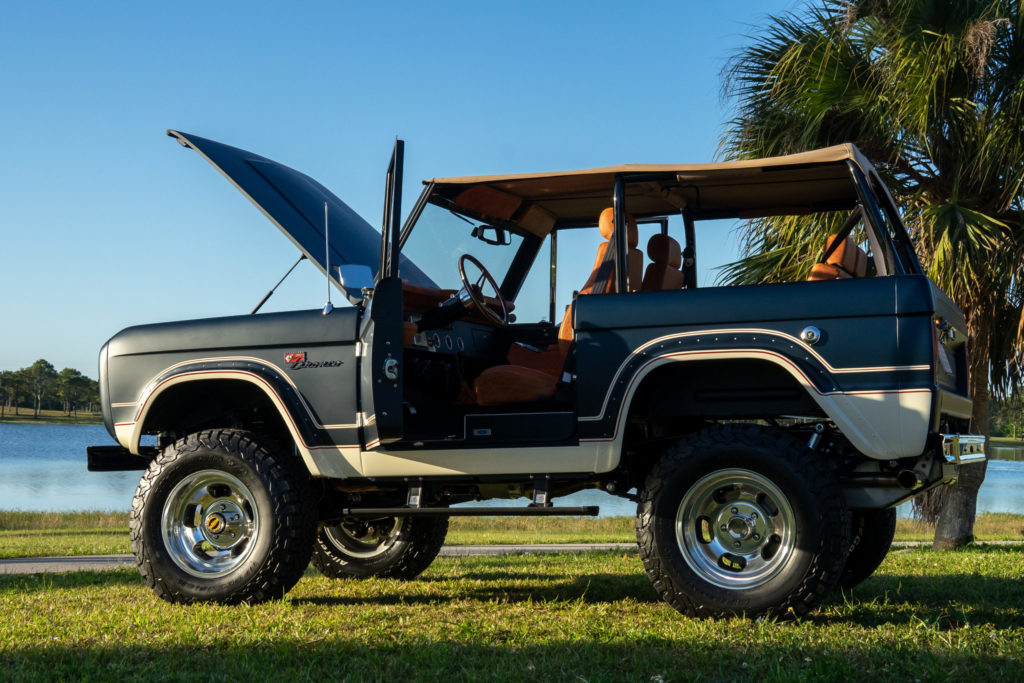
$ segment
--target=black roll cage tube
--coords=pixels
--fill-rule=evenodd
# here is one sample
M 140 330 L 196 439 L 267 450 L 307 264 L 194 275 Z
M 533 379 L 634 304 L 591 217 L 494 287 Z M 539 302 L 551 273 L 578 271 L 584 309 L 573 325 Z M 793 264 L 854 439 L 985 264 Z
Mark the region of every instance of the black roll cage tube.
M 875 265 L 878 276 L 905 273 L 901 260 L 896 258 L 890 237 L 884 233 L 882 227 L 885 223 L 878 205 L 862 171 L 852 160 L 846 159 L 846 165 L 851 175 L 858 198 L 863 209 L 867 235 L 871 250 L 875 257 Z

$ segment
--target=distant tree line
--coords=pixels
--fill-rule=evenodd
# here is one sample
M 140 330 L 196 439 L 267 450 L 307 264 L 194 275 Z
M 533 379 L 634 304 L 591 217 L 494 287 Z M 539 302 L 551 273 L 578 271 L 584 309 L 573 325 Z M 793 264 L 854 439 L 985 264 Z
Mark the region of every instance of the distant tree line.
M 993 395 L 990 399 L 990 435 L 1008 437 L 1018 439 L 1024 438 L 1024 392 L 1015 392 L 1005 396 Z
M 61 410 L 67 416 L 77 415 L 78 411 L 95 412 L 99 405 L 99 383 L 73 368 L 64 368 L 58 372 L 51 363 L 41 358 L 28 367 L 17 370 L 0 370 L 0 419 L 11 413 L 19 416 L 22 408 L 31 409 L 37 419 L 41 410 Z

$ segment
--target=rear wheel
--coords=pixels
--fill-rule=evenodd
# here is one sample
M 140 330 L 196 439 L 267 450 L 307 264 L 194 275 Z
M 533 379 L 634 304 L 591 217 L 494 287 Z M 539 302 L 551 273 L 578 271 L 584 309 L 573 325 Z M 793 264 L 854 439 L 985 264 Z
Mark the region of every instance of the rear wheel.
M 750 616 L 801 616 L 816 607 L 835 585 L 846 560 L 849 543 L 849 517 L 836 475 L 828 463 L 782 431 L 744 425 L 724 425 L 702 430 L 666 453 L 650 473 L 641 492 L 636 527 L 645 570 L 661 597 L 679 611 L 691 616 L 714 617 L 743 614 Z
M 187 603 L 203 601 L 256 603 L 280 597 L 298 581 L 309 562 L 315 528 L 307 475 L 299 463 L 268 438 L 237 430 L 209 430 L 188 435 L 163 451 L 144 474 L 134 496 L 130 524 L 132 547 L 143 578 L 158 596 L 170 602 Z
M 840 587 L 847 590 L 854 588 L 872 575 L 884 560 L 888 553 L 895 534 L 897 516 L 895 508 L 879 510 L 856 510 L 851 512 L 851 531 L 849 555 L 839 583 Z
M 369 520 L 346 518 L 336 525 L 324 526 L 317 535 L 312 564 L 324 575 L 331 578 L 367 578 L 371 577 L 413 579 L 428 567 L 437 555 L 445 540 L 449 522 L 447 517 L 406 517 Z

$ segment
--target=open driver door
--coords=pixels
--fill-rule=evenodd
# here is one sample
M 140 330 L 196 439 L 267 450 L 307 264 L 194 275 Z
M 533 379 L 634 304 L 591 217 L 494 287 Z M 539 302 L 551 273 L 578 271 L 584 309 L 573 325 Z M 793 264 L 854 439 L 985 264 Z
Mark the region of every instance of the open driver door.
M 381 234 L 380 262 L 374 289 L 368 307 L 369 315 L 364 317 L 360 332 L 362 350 L 360 388 L 360 423 L 364 449 L 369 450 L 400 440 L 403 435 L 403 300 L 402 283 L 399 272 L 399 250 L 404 141 L 396 140 L 386 176 L 385 204 Z

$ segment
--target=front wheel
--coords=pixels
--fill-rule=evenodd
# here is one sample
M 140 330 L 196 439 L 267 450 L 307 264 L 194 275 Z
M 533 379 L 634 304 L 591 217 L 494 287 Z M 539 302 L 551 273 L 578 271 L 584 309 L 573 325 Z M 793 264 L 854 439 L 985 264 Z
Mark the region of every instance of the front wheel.
M 209 430 L 189 435 L 166 449 L 154 460 L 141 479 L 134 498 L 130 520 L 131 545 L 143 578 L 158 596 L 172 603 L 188 603 L 206 601 L 229 603 L 256 603 L 280 597 L 298 581 L 309 562 L 315 528 L 308 479 L 301 465 L 268 438 L 237 430 Z
M 372 577 L 406 579 L 413 579 L 428 567 L 438 554 L 446 538 L 449 522 L 447 517 L 405 517 L 368 520 L 346 518 L 336 525 L 324 526 L 317 535 L 313 555 L 313 565 L 324 575 L 331 578 L 367 578 Z
M 648 575 L 662 599 L 684 614 L 704 617 L 743 616 L 801 616 L 817 606 L 835 585 L 844 566 L 849 546 L 849 514 L 832 466 L 782 431 L 747 425 L 721 425 L 697 433 L 663 455 L 648 476 L 640 496 L 636 527 L 641 556 Z

